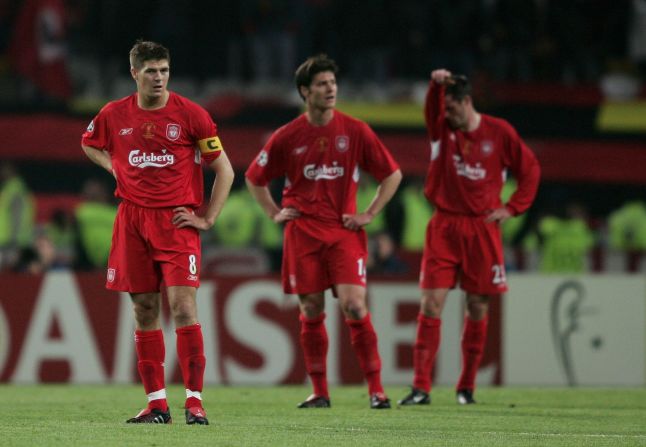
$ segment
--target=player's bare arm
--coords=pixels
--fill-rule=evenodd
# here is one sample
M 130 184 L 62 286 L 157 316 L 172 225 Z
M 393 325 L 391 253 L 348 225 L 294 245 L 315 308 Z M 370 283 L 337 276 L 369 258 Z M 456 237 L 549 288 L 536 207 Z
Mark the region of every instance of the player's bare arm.
M 188 227 L 193 227 L 202 230 L 207 230 L 213 226 L 217 217 L 220 213 L 229 194 L 234 178 L 234 172 L 226 153 L 222 152 L 220 156 L 209 165 L 216 172 L 216 177 L 213 184 L 211 196 L 207 209 L 204 216 L 198 216 L 190 209 L 183 207 L 178 207 L 174 209 L 173 224 L 179 228 Z
M 357 214 L 344 214 L 342 217 L 344 227 L 353 230 L 357 230 L 362 227 L 371 223 L 375 216 L 381 211 L 394 195 L 401 181 L 402 177 L 401 170 L 398 169 L 387 177 L 383 179 L 378 188 L 375 196 L 366 210 Z
M 116 175 L 113 169 L 110 155 L 107 152 L 93 147 L 82 145 L 82 149 L 90 160 L 103 168 L 116 178 Z
M 281 209 L 275 202 L 267 186 L 260 186 L 253 184 L 247 177 L 246 183 L 252 197 L 256 200 L 271 219 L 276 223 L 281 223 L 295 219 L 300 216 L 300 212 L 294 208 L 289 207 Z

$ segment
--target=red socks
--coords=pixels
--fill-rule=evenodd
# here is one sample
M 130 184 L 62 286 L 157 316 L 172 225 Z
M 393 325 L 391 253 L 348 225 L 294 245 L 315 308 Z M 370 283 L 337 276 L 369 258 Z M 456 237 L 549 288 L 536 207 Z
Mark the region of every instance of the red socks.
M 486 339 L 488 318 L 486 316 L 482 320 L 476 321 L 465 317 L 462 339 L 462 356 L 463 360 L 462 373 L 458 382 L 457 389 L 463 389 L 474 390 L 477 371 L 483 356 Z
M 151 331 L 135 330 L 135 344 L 138 361 L 138 370 L 146 393 L 149 401 L 148 408 L 156 408 L 167 412 L 168 406 L 166 398 L 164 374 L 165 347 L 162 331 L 159 329 Z
M 420 313 L 418 319 L 417 331 L 413 357 L 414 367 L 414 376 L 413 387 L 428 393 L 431 389 L 431 376 L 434 363 L 441 339 L 441 318 L 428 317 Z
M 326 358 L 328 350 L 328 338 L 324 322 L 326 314 L 323 313 L 317 317 L 309 319 L 302 314 L 300 316 L 301 327 L 300 340 L 303 351 L 306 369 L 313 386 L 313 393 L 318 396 L 322 396 L 329 399 L 326 371 Z
M 380 377 L 381 366 L 381 362 L 377 346 L 377 336 L 370 319 L 370 314 L 367 314 L 362 320 L 345 320 L 350 329 L 351 343 L 354 349 L 367 382 L 369 390 L 369 394 L 382 393 L 384 392 Z
M 201 394 L 203 387 L 203 382 L 205 362 L 203 338 L 200 323 L 179 328 L 176 329 L 177 339 L 177 352 L 187 396 L 185 408 L 196 407 L 202 407 Z

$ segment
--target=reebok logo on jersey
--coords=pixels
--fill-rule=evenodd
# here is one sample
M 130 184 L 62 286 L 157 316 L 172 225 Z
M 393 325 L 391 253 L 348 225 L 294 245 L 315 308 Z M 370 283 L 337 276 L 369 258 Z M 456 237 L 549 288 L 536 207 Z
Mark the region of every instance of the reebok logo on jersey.
M 459 156 L 454 155 L 454 163 L 456 171 L 459 176 L 463 176 L 471 180 L 483 180 L 486 176 L 486 169 L 481 167 L 480 163 L 477 162 L 475 166 L 470 165 L 466 162 L 462 162 Z
M 316 181 L 321 179 L 326 180 L 331 180 L 344 176 L 344 168 L 341 166 L 337 166 L 337 162 L 333 162 L 333 166 L 328 166 L 324 164 L 318 167 L 314 164 L 309 164 L 304 167 L 304 175 L 307 179 Z
M 174 154 L 167 153 L 167 149 L 163 149 L 161 154 L 155 153 L 146 153 L 136 149 L 131 151 L 128 158 L 130 165 L 138 168 L 153 167 L 159 168 L 174 164 L 175 158 Z
M 129 135 L 133 133 L 133 128 L 124 128 L 120 130 L 119 133 L 120 136 Z

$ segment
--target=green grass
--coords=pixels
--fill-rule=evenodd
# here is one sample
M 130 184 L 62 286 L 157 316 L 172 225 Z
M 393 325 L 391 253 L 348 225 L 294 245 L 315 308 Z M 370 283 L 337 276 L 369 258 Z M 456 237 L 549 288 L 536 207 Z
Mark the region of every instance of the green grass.
M 484 388 L 477 391 L 478 405 L 457 406 L 452 388 L 434 389 L 432 406 L 369 410 L 366 388 L 362 387 L 335 387 L 331 389 L 332 409 L 296 410 L 295 405 L 310 393 L 309 387 L 209 387 L 204 392 L 205 405 L 211 422 L 211 426 L 186 426 L 183 415 L 183 390 L 175 385 L 168 389 L 174 424 L 165 426 L 124 424 L 125 419 L 134 415 L 144 404 L 143 390 L 138 386 L 72 386 L 58 385 L 24 386 L 0 385 L 0 445 L 5 446 L 207 446 L 232 446 L 243 445 L 266 446 L 413 446 L 418 445 L 465 446 L 591 446 L 646 445 L 646 389 L 589 389 Z M 406 388 L 390 386 L 387 391 L 394 402 L 408 392 Z

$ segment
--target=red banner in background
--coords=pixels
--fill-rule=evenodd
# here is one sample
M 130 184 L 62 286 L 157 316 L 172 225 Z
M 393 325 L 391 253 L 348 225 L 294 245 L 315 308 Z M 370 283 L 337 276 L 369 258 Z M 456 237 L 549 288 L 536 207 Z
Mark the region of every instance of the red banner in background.
M 527 141 L 535 152 L 542 166 L 542 176 L 543 180 L 566 181 L 579 181 L 632 184 L 646 184 L 646 171 L 641 167 L 646 166 L 646 143 L 631 141 L 601 141 L 587 140 L 544 139 Z M 3 142 L 0 146 L 0 156 L 4 159 L 24 160 L 28 159 L 75 162 L 86 161 L 80 146 L 80 137 L 90 121 L 53 115 L 37 115 L 35 116 L 0 117 L 0 132 L 3 136 Z M 406 174 L 425 175 L 430 154 L 426 134 L 422 132 L 400 133 L 377 132 L 390 149 Z M 236 169 L 245 170 L 274 129 L 255 127 L 221 129 L 221 137 L 224 147 Z
M 0 382 L 15 383 L 61 382 L 66 383 L 132 383 L 138 381 L 133 338 L 134 326 L 129 296 L 104 289 L 104 275 L 60 271 L 40 277 L 21 274 L 0 274 Z M 307 382 L 299 341 L 298 307 L 296 297 L 284 295 L 278 278 L 232 277 L 218 279 L 204 278 L 198 293 L 199 318 L 203 328 L 207 361 L 205 379 L 206 384 L 298 384 Z M 412 379 L 412 353 L 419 296 L 417 282 L 373 279 L 369 287 L 371 315 L 379 337 L 383 381 L 387 384 L 409 384 Z M 350 344 L 349 333 L 336 300 L 328 296 L 326 303 L 326 324 L 329 336 L 328 373 L 330 382 L 340 384 L 361 383 L 363 379 Z M 451 298 L 443 317 L 443 347 L 439 353 L 435 374 L 437 383 L 453 383 L 457 379 L 459 367 L 459 341 L 463 316 L 462 300 Z M 500 311 L 496 301 L 491 316 L 491 328 L 486 355 L 479 378 L 484 383 L 500 383 Z M 178 383 L 182 381 L 176 359 L 174 326 L 168 317 L 168 305 L 164 302 L 163 328 L 167 347 L 166 352 L 167 380 Z

